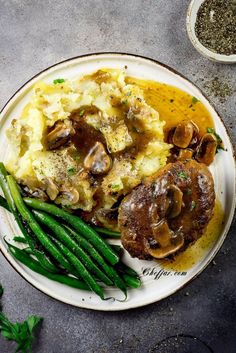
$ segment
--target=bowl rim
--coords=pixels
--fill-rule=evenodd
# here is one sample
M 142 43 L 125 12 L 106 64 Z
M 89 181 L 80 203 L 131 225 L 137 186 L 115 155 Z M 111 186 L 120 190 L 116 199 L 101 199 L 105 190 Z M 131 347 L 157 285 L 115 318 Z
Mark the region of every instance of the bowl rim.
M 234 168 L 236 171 L 236 151 L 232 137 L 226 126 L 222 117 L 213 104 L 197 85 L 184 75 L 168 65 L 161 62 L 153 58 L 133 53 L 119 52 L 106 51 L 102 52 L 97 52 L 79 55 L 65 59 L 47 67 L 30 78 L 18 88 L 15 92 L 7 101 L 0 111 L 0 120 L 4 114 L 13 99 L 17 97 L 21 90 L 40 75 L 61 64 L 78 59 L 96 56 L 101 57 L 105 55 L 118 56 L 126 56 L 145 60 L 161 66 L 173 73 L 176 74 L 196 87 L 199 91 L 209 103 L 217 114 L 223 125 L 228 136 L 232 150 L 232 154 L 234 162 Z M 95 311 L 96 310 L 110 312 L 114 312 L 131 310 L 153 304 L 154 304 L 158 301 L 155 300 L 134 306 L 131 305 L 123 308 L 95 309 L 88 306 L 84 306 L 76 305 L 67 300 L 62 300 L 55 296 L 40 288 L 29 280 L 22 271 L 18 270 L 11 258 L 9 258 L 5 255 L 0 243 L 0 252 L 14 270 L 27 282 L 34 288 L 52 299 L 65 304 L 82 309 L 91 310 Z M 222 236 L 218 243 L 218 245 L 206 263 L 190 279 L 167 295 L 163 296 L 158 302 L 176 293 L 184 288 L 202 273 L 210 264 L 220 250 L 224 242 L 231 227 L 234 217 L 236 205 L 236 195 L 234 196 L 231 212 Z M 236 177 L 235 175 L 234 185 L 236 188 Z
M 186 23 L 186 25 L 188 36 L 192 44 L 197 51 L 202 55 L 213 61 L 224 63 L 232 64 L 236 63 L 236 54 L 227 55 L 214 52 L 209 49 L 202 44 L 197 37 L 195 33 L 195 22 L 193 19 L 194 14 L 193 9 L 194 5 L 199 1 L 199 5 L 197 9 L 197 13 L 200 7 L 205 0 L 191 0 L 187 10 Z

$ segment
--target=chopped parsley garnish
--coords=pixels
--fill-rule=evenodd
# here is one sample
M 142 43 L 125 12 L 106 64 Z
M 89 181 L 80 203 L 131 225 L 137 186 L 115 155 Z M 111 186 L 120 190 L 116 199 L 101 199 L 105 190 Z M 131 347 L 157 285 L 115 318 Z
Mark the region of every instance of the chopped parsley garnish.
M 222 145 L 223 142 L 221 138 L 216 132 L 214 128 L 208 127 L 207 129 L 207 133 L 211 133 L 212 134 L 216 137 L 217 141 L 217 148 L 216 152 L 217 154 L 218 150 L 225 150 L 223 146 Z
M 69 176 L 73 176 L 76 172 L 76 168 L 75 167 L 71 167 L 67 169 L 67 172 Z
M 64 83 L 66 81 L 64 79 L 60 78 L 53 80 L 53 83 L 56 84 Z
M 115 191 L 119 191 L 120 187 L 120 185 L 118 184 L 115 184 L 111 185 L 112 190 Z
M 85 112 L 85 110 L 81 110 L 79 114 L 81 116 L 83 116 Z
M 195 210 L 196 204 L 196 203 L 193 199 L 191 202 L 190 210 L 191 212 L 194 208 Z
M 186 195 L 191 195 L 192 193 L 192 191 L 189 187 L 186 192 L 188 194 Z
M 128 100 L 126 99 L 123 101 L 122 102 L 123 104 L 128 105 Z
M 131 91 L 130 91 L 126 93 L 126 96 L 131 96 L 132 92 L 131 94 Z
M 193 96 L 192 99 L 192 104 L 195 104 L 200 101 L 200 100 Z
M 208 126 L 207 131 L 209 133 L 210 133 L 214 134 L 217 139 L 218 143 L 222 143 L 223 142 L 221 138 L 216 132 L 214 128 L 209 128 Z
M 178 176 L 183 179 L 186 180 L 188 179 L 188 175 L 183 171 L 180 172 L 176 174 L 178 175 Z

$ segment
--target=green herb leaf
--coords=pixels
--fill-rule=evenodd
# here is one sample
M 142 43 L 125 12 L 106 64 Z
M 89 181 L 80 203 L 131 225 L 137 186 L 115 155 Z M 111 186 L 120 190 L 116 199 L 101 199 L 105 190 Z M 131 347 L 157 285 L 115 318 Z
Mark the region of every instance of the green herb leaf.
M 73 176 L 76 172 L 76 168 L 75 167 L 71 167 L 67 169 L 67 172 L 69 176 Z
M 85 112 L 85 110 L 81 110 L 79 114 L 81 116 L 83 116 Z
M 200 101 L 200 100 L 193 96 L 192 99 L 192 104 L 195 104 Z
M 207 129 L 207 133 L 213 133 L 214 135 L 215 131 L 214 128 L 212 128 L 208 127 Z
M 180 172 L 176 174 L 178 175 L 178 176 L 183 179 L 186 180 L 188 179 L 188 175 L 183 171 Z
M 131 96 L 132 92 L 131 94 L 131 91 L 130 91 L 126 93 L 126 96 Z
M 15 352 L 28 353 L 32 352 L 32 345 L 34 338 L 33 332 L 36 327 L 43 318 L 35 316 L 30 316 L 27 320 L 22 323 L 13 323 L 0 311 L 0 332 L 2 336 L 6 339 L 12 341 L 16 341 L 17 345 Z M 0 284 L 0 297 L 4 290 Z
M 191 212 L 194 208 L 195 210 L 196 204 L 196 203 L 193 199 L 191 202 L 190 210 Z
M 120 185 L 118 184 L 112 184 L 111 187 L 113 191 L 119 191 L 120 187 Z
M 186 192 L 188 194 L 186 195 L 191 195 L 192 193 L 192 191 L 189 187 Z
M 216 137 L 217 141 L 217 148 L 216 153 L 220 150 L 225 150 L 223 146 L 222 145 L 223 141 L 221 137 L 217 134 L 214 128 L 208 127 L 207 129 L 207 133 L 215 134 L 213 135 Z
M 64 83 L 66 81 L 64 79 L 60 78 L 53 80 L 53 83 L 56 84 Z

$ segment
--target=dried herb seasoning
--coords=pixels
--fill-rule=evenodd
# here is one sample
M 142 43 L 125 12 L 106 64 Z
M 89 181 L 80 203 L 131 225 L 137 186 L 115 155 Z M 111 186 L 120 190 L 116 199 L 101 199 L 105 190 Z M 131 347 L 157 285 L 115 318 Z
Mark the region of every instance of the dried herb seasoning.
M 236 54 L 236 0 L 205 0 L 200 7 L 197 16 L 195 26 L 195 33 L 202 45 L 215 52 L 221 54 L 229 55 Z

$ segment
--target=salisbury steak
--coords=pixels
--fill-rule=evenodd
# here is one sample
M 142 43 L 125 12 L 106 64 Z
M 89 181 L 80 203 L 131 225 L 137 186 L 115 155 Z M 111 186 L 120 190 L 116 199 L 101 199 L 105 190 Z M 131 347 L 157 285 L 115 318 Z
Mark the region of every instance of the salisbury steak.
M 214 184 L 212 176 L 210 172 L 206 166 L 193 160 L 171 163 L 167 165 L 153 176 L 149 178 L 142 184 L 134 189 L 130 194 L 125 197 L 120 206 L 119 211 L 119 226 L 122 234 L 121 239 L 123 245 L 130 255 L 140 259 L 163 258 L 184 249 L 199 238 L 212 217 L 215 199 Z

